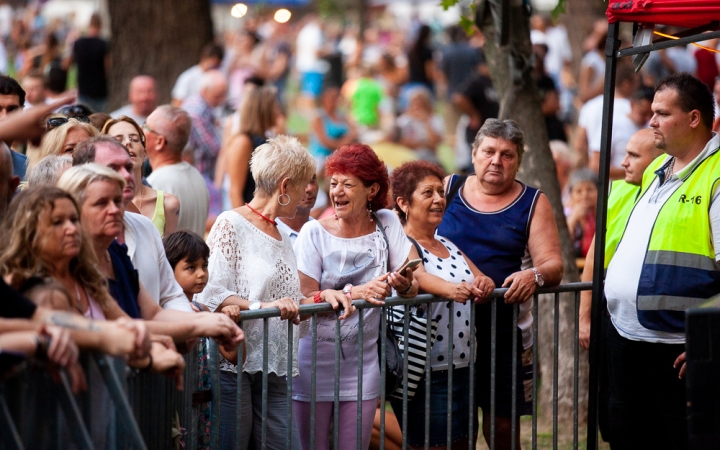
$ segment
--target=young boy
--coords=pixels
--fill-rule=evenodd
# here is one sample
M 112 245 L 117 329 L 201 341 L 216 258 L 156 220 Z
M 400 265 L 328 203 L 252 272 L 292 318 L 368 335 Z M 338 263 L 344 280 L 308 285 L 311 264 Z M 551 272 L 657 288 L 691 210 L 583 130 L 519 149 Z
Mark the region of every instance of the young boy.
M 163 238 L 167 258 L 174 272 L 175 278 L 196 311 L 208 311 L 207 307 L 192 300 L 194 295 L 203 291 L 208 281 L 209 275 L 208 269 L 209 248 L 200 236 L 193 232 L 187 231 L 177 231 Z M 210 403 L 208 402 L 199 406 L 197 449 L 210 449 Z M 198 382 L 198 390 L 210 390 L 210 381 L 208 363 L 208 338 L 201 340 L 201 347 L 199 351 L 200 376 Z M 236 304 L 222 308 L 221 312 L 227 315 L 236 322 L 240 319 L 240 309 Z M 237 348 L 229 351 L 220 346 L 219 350 L 222 356 L 233 364 L 237 364 L 238 356 Z M 243 340 L 243 362 L 245 359 L 245 344 Z
M 193 296 L 203 290 L 208 282 L 209 274 L 208 270 L 209 248 L 202 238 L 192 231 L 177 231 L 163 238 L 163 242 L 168 260 L 174 272 L 175 278 L 193 307 L 197 312 L 208 310 L 206 306 L 193 301 Z M 236 323 L 240 318 L 240 308 L 236 305 L 231 305 L 222 308 L 221 312 L 227 315 Z M 226 359 L 234 364 L 237 364 L 237 348 L 230 352 L 220 346 L 220 352 Z

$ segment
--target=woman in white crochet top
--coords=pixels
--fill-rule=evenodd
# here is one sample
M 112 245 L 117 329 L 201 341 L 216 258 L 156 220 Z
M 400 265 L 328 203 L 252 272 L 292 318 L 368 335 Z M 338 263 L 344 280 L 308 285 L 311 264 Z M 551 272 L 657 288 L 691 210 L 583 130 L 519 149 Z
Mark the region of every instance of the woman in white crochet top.
M 355 309 L 340 291 L 326 290 L 319 296 L 304 298 L 301 292 L 295 256 L 289 238 L 275 228 L 276 217 L 292 217 L 304 193 L 305 188 L 315 172 L 315 161 L 297 139 L 282 135 L 269 140 L 254 151 L 250 164 L 256 187 L 254 198 L 243 206 L 223 213 L 219 216 L 208 237 L 210 250 L 208 283 L 204 291 L 196 296 L 197 301 L 208 306 L 211 311 L 230 305 L 237 305 L 243 310 L 278 308 L 282 317 L 269 318 L 268 331 L 269 343 L 267 367 L 268 377 L 266 448 L 284 447 L 288 426 L 293 427 L 293 440 L 297 442 L 296 426 L 287 423 L 287 376 L 298 376 L 297 362 L 299 330 L 294 330 L 292 341 L 288 343 L 288 320 L 299 323 L 299 304 L 327 302 L 337 308 L 340 303 L 345 307 L 344 316 L 349 316 Z M 250 320 L 243 323 L 246 341 L 247 359 L 243 367 L 241 411 L 236 412 L 237 368 L 227 361 L 221 359 L 221 448 L 236 448 L 236 437 L 241 443 L 240 448 L 247 448 L 251 437 L 256 440 L 254 447 L 260 449 L 262 398 L 263 352 L 263 320 Z M 288 344 L 293 346 L 292 374 L 287 373 Z M 240 436 L 234 435 L 237 421 L 242 425 Z

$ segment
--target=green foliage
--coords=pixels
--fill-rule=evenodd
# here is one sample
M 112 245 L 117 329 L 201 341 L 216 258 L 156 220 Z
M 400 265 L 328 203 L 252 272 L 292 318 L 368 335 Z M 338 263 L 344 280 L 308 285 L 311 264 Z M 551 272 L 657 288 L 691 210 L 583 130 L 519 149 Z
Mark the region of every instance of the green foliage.
M 565 13 L 566 11 L 566 6 L 567 0 L 558 0 L 558 4 L 555 7 L 552 12 L 552 15 L 553 21 L 556 21 L 560 15 Z
M 448 10 L 451 7 L 459 3 L 459 0 L 441 0 L 440 5 L 444 10 Z
M 469 7 L 469 15 L 461 14 L 461 16 L 458 25 L 463 29 L 468 36 L 471 36 L 475 31 L 475 20 L 474 22 L 476 4 L 472 3 Z M 461 0 L 441 0 L 439 5 L 445 10 L 447 10 L 453 6 L 457 5 Z
M 475 24 L 474 20 L 471 19 L 463 15 L 460 18 L 459 24 L 468 36 L 471 36 L 475 31 L 475 27 L 474 29 Z

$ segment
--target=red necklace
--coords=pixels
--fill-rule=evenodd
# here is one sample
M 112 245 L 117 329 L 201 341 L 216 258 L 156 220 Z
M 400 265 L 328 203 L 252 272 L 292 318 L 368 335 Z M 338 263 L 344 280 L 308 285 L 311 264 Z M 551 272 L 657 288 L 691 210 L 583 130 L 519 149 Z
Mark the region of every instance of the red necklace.
M 264 215 L 250 206 L 248 202 L 244 205 L 246 206 L 253 212 L 259 216 L 264 220 L 268 222 L 274 226 L 278 226 L 277 225 L 275 222 Z

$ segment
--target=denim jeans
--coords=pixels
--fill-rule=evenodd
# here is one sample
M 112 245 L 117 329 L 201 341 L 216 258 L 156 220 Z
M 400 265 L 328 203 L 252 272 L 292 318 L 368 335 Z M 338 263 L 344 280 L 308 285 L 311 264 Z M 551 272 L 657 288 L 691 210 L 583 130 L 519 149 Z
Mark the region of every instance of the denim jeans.
M 262 447 L 262 372 L 251 373 L 243 373 L 242 382 L 242 401 L 239 413 L 237 412 L 236 395 L 237 378 L 236 373 L 221 371 L 220 375 L 221 395 L 220 448 L 224 450 L 236 449 L 236 439 L 235 430 L 238 419 L 241 424 L 241 431 L 239 439 L 241 449 L 285 449 L 287 430 L 287 382 L 285 376 L 280 377 L 273 373 L 268 374 L 266 437 L 266 445 Z M 299 449 L 299 438 L 294 419 L 292 425 L 292 449 Z

